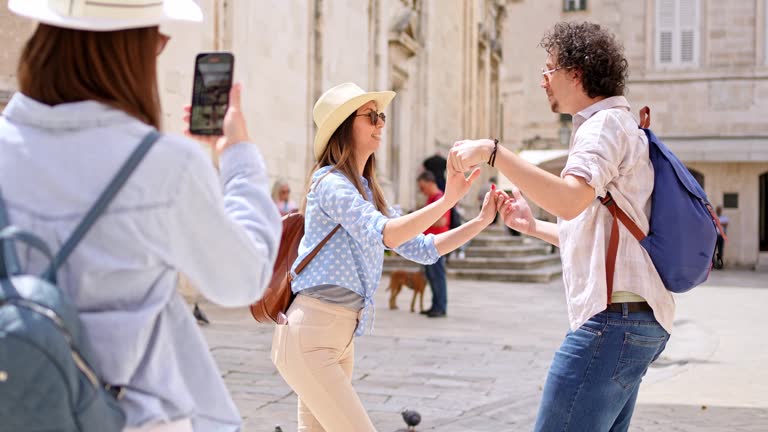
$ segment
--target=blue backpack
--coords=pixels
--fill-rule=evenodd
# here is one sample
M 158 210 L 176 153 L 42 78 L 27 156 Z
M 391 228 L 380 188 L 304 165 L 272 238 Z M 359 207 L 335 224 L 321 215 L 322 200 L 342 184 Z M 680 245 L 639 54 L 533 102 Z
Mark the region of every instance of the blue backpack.
M 121 432 L 125 425 L 125 415 L 118 403 L 122 390 L 103 384 L 88 362 L 91 351 L 81 325 L 76 307 L 56 286 L 56 272 L 114 197 L 160 135 L 153 129 L 142 141 L 64 244 L 57 255 L 53 256 L 44 241 L 33 234 L 10 225 L 3 201 L 0 195 L 0 319 L 0 428 L 0 432 L 39 431 L 82 432 Z M 43 275 L 23 274 L 13 242 L 21 242 L 43 254 L 49 259 L 50 265 Z
M 609 193 L 601 201 L 614 216 L 606 260 L 609 305 L 613 288 L 613 277 L 619 237 L 618 220 L 622 223 L 647 251 L 661 279 L 668 290 L 677 293 L 686 292 L 707 280 L 710 271 L 718 232 L 724 232 L 703 190 L 685 166 L 650 129 L 650 110 L 645 106 L 641 111 L 640 127 L 648 138 L 650 159 L 654 169 L 654 186 L 651 198 L 650 230 L 647 236 L 618 206 Z

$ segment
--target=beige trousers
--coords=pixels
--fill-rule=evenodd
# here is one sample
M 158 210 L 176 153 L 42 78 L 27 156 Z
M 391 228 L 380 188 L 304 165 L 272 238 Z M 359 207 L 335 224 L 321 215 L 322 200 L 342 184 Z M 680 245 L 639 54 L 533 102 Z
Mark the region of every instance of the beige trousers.
M 359 314 L 346 308 L 298 294 L 288 311 L 288 325 L 276 325 L 271 354 L 272 360 L 283 378 L 298 395 L 298 432 L 376 432 L 375 428 L 351 383 L 354 363 L 354 332 Z

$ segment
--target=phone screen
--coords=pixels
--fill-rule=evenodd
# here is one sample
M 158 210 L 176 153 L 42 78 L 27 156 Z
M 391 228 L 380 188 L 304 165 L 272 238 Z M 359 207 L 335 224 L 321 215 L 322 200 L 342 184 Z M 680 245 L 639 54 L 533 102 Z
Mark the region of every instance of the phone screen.
M 214 53 L 202 53 L 197 55 L 195 64 L 190 127 L 190 132 L 199 135 L 222 135 L 222 127 L 229 101 L 229 94 L 232 84 L 234 56 L 230 53 L 224 52 L 216 52 Z

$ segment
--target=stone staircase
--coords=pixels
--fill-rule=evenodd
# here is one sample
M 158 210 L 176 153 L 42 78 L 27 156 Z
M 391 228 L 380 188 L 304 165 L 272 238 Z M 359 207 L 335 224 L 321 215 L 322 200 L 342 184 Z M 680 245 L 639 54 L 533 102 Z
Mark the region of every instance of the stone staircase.
M 449 278 L 509 282 L 547 282 L 561 276 L 562 272 L 559 254 L 551 252 L 552 246 L 537 239 L 524 236 L 511 236 L 504 227 L 493 226 L 487 229 L 470 242 L 465 258 L 459 259 L 454 254 L 448 259 L 447 274 Z M 413 271 L 422 267 L 397 255 L 385 256 L 384 267 L 384 275 L 399 269 Z

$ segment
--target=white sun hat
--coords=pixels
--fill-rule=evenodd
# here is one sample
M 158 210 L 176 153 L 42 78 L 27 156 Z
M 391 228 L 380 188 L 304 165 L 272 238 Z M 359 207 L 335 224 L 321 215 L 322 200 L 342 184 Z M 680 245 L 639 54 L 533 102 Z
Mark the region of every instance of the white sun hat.
M 383 111 L 396 95 L 394 91 L 366 92 L 354 83 L 348 82 L 334 87 L 326 91 L 318 100 L 313 109 L 313 119 L 318 129 L 314 141 L 314 149 L 315 159 L 319 160 L 325 150 L 329 140 L 338 127 L 354 112 L 369 101 L 375 101 L 379 111 Z
M 155 26 L 168 21 L 182 21 L 201 22 L 203 18 L 202 12 L 198 4 L 193 0 L 9 0 L 8 5 L 9 10 L 16 14 L 47 24 L 58 27 L 80 30 L 93 31 L 112 31 Z

